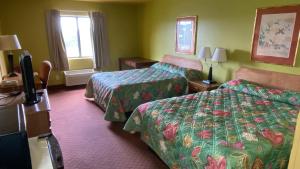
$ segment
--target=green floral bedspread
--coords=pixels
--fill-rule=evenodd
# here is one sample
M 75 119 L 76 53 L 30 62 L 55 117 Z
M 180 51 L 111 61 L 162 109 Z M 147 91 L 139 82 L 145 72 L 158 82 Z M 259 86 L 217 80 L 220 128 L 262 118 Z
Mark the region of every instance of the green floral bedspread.
M 140 105 L 140 104 L 155 100 L 160 99 L 183 95 L 187 93 L 187 82 L 185 73 L 187 72 L 181 68 L 167 64 L 158 63 L 151 67 L 152 68 L 130 70 L 113 72 L 104 72 L 92 75 L 88 83 L 86 89 L 86 97 L 94 98 L 96 103 L 102 108 L 106 109 L 105 116 L 105 120 L 112 121 L 125 121 L 127 120 L 125 112 L 130 112 Z
M 235 80 L 224 84 L 222 88 L 209 92 L 205 92 L 155 101 L 141 105 L 134 111 L 124 127 L 125 130 L 131 132 L 141 132 L 142 140 L 151 147 L 168 166 L 173 169 L 188 169 L 192 168 L 221 169 L 230 168 L 234 169 L 243 168 L 247 169 L 252 168 L 258 169 L 265 168 L 286 168 L 288 163 L 300 102 L 300 93 L 285 91 L 274 89 L 268 89 L 239 80 Z

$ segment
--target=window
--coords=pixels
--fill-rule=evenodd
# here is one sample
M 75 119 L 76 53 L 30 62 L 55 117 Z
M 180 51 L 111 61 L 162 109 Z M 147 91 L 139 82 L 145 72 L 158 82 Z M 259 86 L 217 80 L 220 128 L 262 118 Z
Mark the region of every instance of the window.
M 61 19 L 61 25 L 63 37 L 65 44 L 67 56 L 70 58 L 87 57 L 92 57 L 93 54 L 92 51 L 91 35 L 90 30 L 90 18 L 87 16 L 63 16 L 62 14 Z

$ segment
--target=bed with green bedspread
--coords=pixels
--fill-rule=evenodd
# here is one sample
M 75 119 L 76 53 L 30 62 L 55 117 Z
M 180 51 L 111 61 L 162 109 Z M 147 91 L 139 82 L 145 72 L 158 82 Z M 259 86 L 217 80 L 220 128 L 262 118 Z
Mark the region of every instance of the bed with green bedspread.
M 187 94 L 187 79 L 200 79 L 201 72 L 194 70 L 188 69 L 165 63 L 157 63 L 150 67 L 151 68 L 130 70 L 111 72 L 103 72 L 95 74 L 91 77 L 87 84 L 85 96 L 89 98 L 94 98 L 96 103 L 105 110 L 105 120 L 112 121 L 118 121 L 123 122 L 127 120 L 125 113 L 133 111 L 138 106 L 143 103 L 150 101 Z
M 125 125 L 124 130 L 131 132 L 140 132 L 142 140 L 154 150 L 157 154 L 170 168 L 175 169 L 205 168 L 206 169 L 224 169 L 253 168 L 257 169 L 268 168 L 286 168 L 288 163 L 290 152 L 292 145 L 296 121 L 300 103 L 300 93 L 266 88 L 248 82 L 243 80 L 235 80 L 224 84 L 217 90 L 170 98 L 151 102 L 140 105 L 132 114 Z

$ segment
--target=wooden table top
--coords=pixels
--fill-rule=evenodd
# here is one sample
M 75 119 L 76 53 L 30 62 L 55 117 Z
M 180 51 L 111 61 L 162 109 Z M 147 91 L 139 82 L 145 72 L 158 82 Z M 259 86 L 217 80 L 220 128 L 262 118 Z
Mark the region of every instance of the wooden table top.
M 51 109 L 49 100 L 48 93 L 46 89 L 42 89 L 44 90 L 39 90 L 36 92 L 41 93 L 40 98 L 41 96 L 41 101 L 33 105 L 24 105 L 24 109 L 27 114 L 38 113 L 36 112 L 46 111 L 50 111 L 50 109 Z
M 5 85 L 2 81 L 0 84 L 0 93 L 7 93 L 17 91 L 21 91 L 23 90 L 23 86 L 22 75 L 23 74 L 17 73 L 17 76 L 13 77 L 3 76 L 2 78 L 3 80 L 12 81 L 16 81 L 17 84 L 9 85 Z M 36 72 L 34 72 L 34 77 L 35 85 L 36 89 L 41 89 L 41 82 L 39 78 L 38 77 L 38 73 Z
M 120 60 L 125 61 L 132 61 L 137 63 L 152 62 L 159 62 L 157 61 L 145 58 L 139 57 L 130 57 L 128 58 L 120 58 Z

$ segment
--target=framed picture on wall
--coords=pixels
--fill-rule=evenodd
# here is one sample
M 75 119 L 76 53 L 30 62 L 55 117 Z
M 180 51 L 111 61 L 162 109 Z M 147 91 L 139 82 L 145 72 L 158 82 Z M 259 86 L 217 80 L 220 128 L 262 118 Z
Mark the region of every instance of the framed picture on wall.
M 257 9 L 256 13 L 256 17 L 253 38 L 251 56 L 251 60 L 283 65 L 295 66 L 296 57 L 297 49 L 299 41 L 300 19 L 300 4 L 295 6 L 289 6 L 277 7 L 263 8 Z
M 195 54 L 196 39 L 197 25 L 197 16 L 189 16 L 185 17 L 178 17 L 176 23 L 176 51 L 177 53 L 188 54 Z

